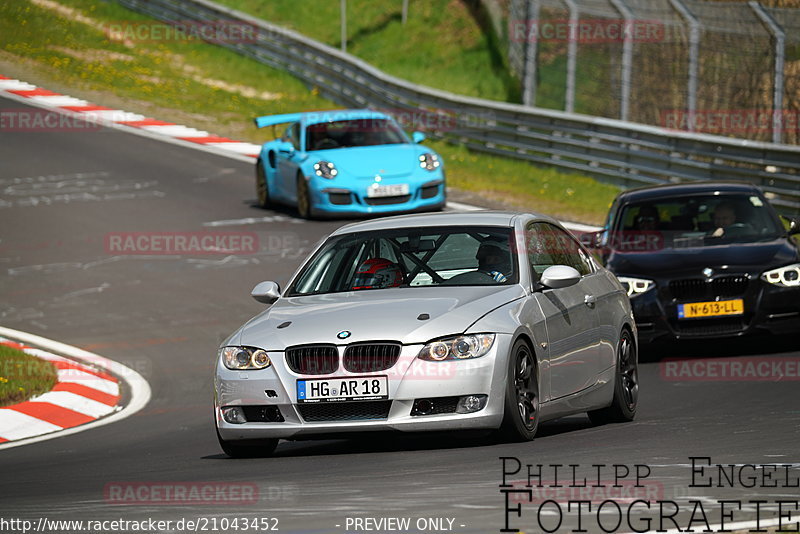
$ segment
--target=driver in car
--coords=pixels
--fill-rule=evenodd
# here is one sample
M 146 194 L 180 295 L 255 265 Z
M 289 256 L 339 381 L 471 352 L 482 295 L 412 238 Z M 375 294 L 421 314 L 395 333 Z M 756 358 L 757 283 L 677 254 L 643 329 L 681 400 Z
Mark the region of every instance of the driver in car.
M 507 273 L 510 273 L 509 254 L 509 249 L 498 242 L 485 242 L 480 245 L 476 254 L 476 258 L 478 261 L 478 271 L 490 276 L 495 282 L 502 283 L 507 280 Z
M 725 233 L 726 229 L 735 224 L 737 221 L 736 211 L 734 206 L 727 202 L 722 202 L 716 206 L 712 215 L 713 226 L 714 230 L 710 234 L 711 237 L 722 237 Z

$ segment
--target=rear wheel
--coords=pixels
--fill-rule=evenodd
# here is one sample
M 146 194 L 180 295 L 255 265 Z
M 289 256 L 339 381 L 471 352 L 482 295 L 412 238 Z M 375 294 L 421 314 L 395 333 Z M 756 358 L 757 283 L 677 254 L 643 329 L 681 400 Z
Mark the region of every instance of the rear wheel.
M 255 175 L 255 182 L 257 197 L 257 203 L 262 208 L 267 208 L 271 206 L 271 200 L 269 194 L 263 162 L 259 159 L 256 166 Z
M 311 219 L 310 193 L 307 181 L 302 174 L 298 173 L 297 180 L 297 210 L 301 218 L 307 219 Z
M 223 440 L 217 429 L 217 437 L 221 448 L 227 455 L 233 458 L 250 458 L 271 456 L 278 444 L 278 439 L 239 440 L 233 441 Z
M 539 391 L 537 362 L 532 350 L 525 341 L 520 339 L 513 345 L 509 359 L 506 385 L 503 422 L 500 431 L 501 435 L 510 441 L 528 441 L 533 439 L 538 428 L 539 420 Z
M 611 423 L 632 421 L 635 416 L 638 403 L 638 360 L 636 347 L 633 341 L 633 337 L 629 330 L 625 329 L 621 333 L 617 351 L 617 364 L 615 376 L 615 387 L 613 401 L 609 407 L 588 412 L 590 420 L 596 425 Z

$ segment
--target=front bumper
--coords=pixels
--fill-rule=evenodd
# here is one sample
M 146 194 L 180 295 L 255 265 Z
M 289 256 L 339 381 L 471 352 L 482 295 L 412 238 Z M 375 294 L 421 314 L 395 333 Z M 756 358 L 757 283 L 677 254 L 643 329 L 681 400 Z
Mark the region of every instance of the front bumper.
M 656 282 L 657 286 L 651 290 L 630 299 L 638 331 L 638 337 L 641 342 L 648 343 L 663 337 L 669 337 L 675 339 L 707 339 L 733 337 L 762 333 L 783 334 L 800 331 L 800 288 L 781 287 L 766 282 L 756 277 L 751 277 L 746 290 L 740 294 L 708 297 L 699 299 L 675 299 L 666 288 L 667 282 Z M 744 315 L 712 318 L 678 319 L 678 305 L 692 302 L 721 300 L 742 299 L 744 303 Z
M 365 374 L 350 373 L 342 369 L 331 375 L 300 375 L 291 371 L 279 352 L 272 352 L 273 365 L 263 370 L 233 371 L 218 362 L 215 377 L 215 419 L 220 436 L 226 440 L 277 438 L 290 439 L 346 433 L 376 431 L 404 431 L 408 432 L 499 428 L 502 421 L 505 390 L 506 357 L 510 349 L 511 336 L 498 334 L 490 352 L 482 357 L 465 361 L 431 362 L 416 359 L 423 344 L 403 346 L 397 364 L 388 370 Z M 322 420 L 308 421 L 303 416 L 303 409 L 297 402 L 296 381 L 303 378 L 332 378 L 359 376 L 388 376 L 388 413 L 383 417 L 364 420 Z M 488 395 L 486 406 L 477 412 L 464 414 L 446 413 L 427 415 L 412 415 L 414 401 L 420 399 L 438 399 L 467 395 Z M 223 420 L 221 408 L 232 406 L 277 407 L 284 421 L 278 422 L 247 422 L 240 424 L 233 424 Z M 353 404 L 375 401 L 324 403 L 334 410 L 352 408 Z M 340 356 L 346 346 L 340 346 Z
M 385 197 L 369 197 L 366 193 L 368 182 L 361 180 L 354 186 L 335 185 L 329 181 L 313 177 L 310 186 L 311 213 L 317 217 L 326 216 L 338 216 L 401 213 L 428 211 L 433 211 L 444 208 L 446 200 L 446 186 L 443 172 L 437 172 L 423 180 L 415 178 L 385 180 L 386 184 L 390 185 L 394 182 L 401 182 L 409 185 L 409 192 L 405 195 Z

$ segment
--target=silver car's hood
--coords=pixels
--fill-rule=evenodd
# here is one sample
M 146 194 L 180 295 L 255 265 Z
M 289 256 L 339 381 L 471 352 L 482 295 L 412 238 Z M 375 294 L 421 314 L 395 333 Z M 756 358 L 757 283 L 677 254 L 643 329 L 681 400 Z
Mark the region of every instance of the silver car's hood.
M 289 346 L 311 343 L 332 343 L 337 344 L 376 340 L 394 340 L 407 344 L 422 343 L 441 336 L 463 332 L 472 324 L 488 312 L 525 295 L 523 288 L 518 285 L 507 286 L 398 288 L 286 298 L 281 298 L 270 308 L 252 319 L 230 338 L 230 342 L 272 350 L 281 350 Z M 337 339 L 337 333 L 346 330 L 352 333 L 346 340 Z M 426 320 L 417 319 L 423 313 L 431 317 Z M 277 327 L 286 322 L 292 322 L 283 328 Z

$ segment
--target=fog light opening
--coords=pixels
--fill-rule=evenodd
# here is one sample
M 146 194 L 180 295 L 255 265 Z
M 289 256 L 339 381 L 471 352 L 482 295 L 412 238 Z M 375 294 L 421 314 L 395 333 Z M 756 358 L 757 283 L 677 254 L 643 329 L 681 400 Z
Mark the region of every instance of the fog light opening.
M 427 415 L 432 413 L 434 408 L 433 404 L 430 400 L 426 399 L 420 399 L 415 402 L 414 410 L 416 414 L 421 415 Z
M 482 410 L 485 406 L 488 398 L 487 395 L 469 395 L 460 397 L 456 408 L 456 412 L 461 414 L 472 413 Z
M 222 408 L 222 415 L 224 420 L 229 423 L 234 424 L 242 424 L 246 422 L 246 419 L 243 408 L 236 406 L 238 407 L 230 407 Z

